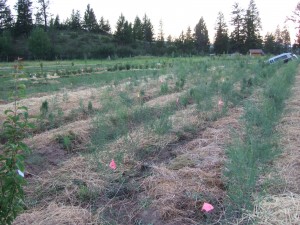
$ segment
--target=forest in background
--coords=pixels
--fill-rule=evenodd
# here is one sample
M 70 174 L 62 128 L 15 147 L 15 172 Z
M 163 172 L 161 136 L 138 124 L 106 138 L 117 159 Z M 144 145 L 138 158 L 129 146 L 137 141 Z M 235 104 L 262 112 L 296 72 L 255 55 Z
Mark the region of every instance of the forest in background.
M 12 16 L 11 9 L 6 0 L 0 0 L 0 61 L 13 61 L 17 56 L 30 60 L 87 59 L 93 59 L 127 57 L 141 55 L 166 56 L 183 56 L 217 54 L 229 54 L 236 53 L 247 54 L 250 49 L 263 49 L 266 54 L 277 54 L 289 51 L 298 51 L 300 41 L 298 34 L 292 47 L 290 34 L 286 26 L 281 27 L 278 25 L 275 31 L 262 37 L 261 33 L 261 19 L 254 0 L 250 0 L 248 8 L 243 10 L 237 2 L 232 7 L 230 23 L 233 29 L 229 32 L 223 13 L 219 11 L 216 21 L 216 26 L 214 27 L 215 33 L 214 41 L 209 40 L 208 31 L 204 18 L 200 17 L 199 21 L 194 27 L 190 26 L 177 37 L 168 36 L 166 39 L 163 28 L 163 21 L 160 21 L 159 30 L 155 33 L 151 20 L 146 14 L 140 19 L 137 15 L 133 22 L 128 21 L 123 14 L 120 15 L 114 29 L 107 19 L 102 17 L 98 20 L 92 7 L 88 4 L 83 17 L 78 10 L 73 10 L 70 16 L 65 20 L 61 21 L 59 15 L 52 17 L 50 10 L 51 5 L 49 0 L 36 0 L 39 6 L 37 11 L 33 14 L 32 0 L 20 0 L 13 6 L 16 11 L 16 16 Z M 299 20 L 300 2 L 296 8 L 287 19 L 294 21 L 299 30 Z

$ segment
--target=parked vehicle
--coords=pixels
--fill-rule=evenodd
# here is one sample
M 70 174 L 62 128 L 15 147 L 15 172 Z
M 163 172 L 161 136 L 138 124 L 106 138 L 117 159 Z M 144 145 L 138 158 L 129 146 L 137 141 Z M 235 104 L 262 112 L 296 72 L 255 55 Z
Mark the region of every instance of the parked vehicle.
M 286 63 L 291 60 L 295 59 L 299 59 L 298 58 L 295 54 L 289 53 L 284 53 L 273 57 L 268 60 L 269 63 L 271 64 L 282 61 L 282 62 Z

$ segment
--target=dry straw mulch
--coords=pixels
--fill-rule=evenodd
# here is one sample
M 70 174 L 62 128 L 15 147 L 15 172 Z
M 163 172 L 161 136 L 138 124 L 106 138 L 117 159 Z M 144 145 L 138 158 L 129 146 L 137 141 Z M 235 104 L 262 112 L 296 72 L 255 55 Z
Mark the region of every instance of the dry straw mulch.
M 277 128 L 277 129 L 281 136 L 280 145 L 283 151 L 279 158 L 275 162 L 274 171 L 267 175 L 267 177 L 272 178 L 277 177 L 277 179 L 281 180 L 280 186 L 272 188 L 273 195 L 271 194 L 262 199 L 258 199 L 256 205 L 254 212 L 250 213 L 248 217 L 256 220 L 259 225 L 275 225 L 279 224 L 284 225 L 296 225 L 300 224 L 300 140 L 299 138 L 300 130 L 299 126 L 300 122 L 300 73 L 296 76 L 296 81 L 292 90 L 292 96 L 286 103 L 286 107 L 285 114 Z
M 106 183 L 101 177 L 101 176 L 90 162 L 89 160 L 82 156 L 77 156 L 65 161 L 63 165 L 59 168 L 46 171 L 42 172 L 39 176 L 35 176 L 30 180 L 28 185 L 25 188 L 26 195 L 28 199 L 34 199 L 38 198 L 44 200 L 39 203 L 46 206 L 50 202 L 57 202 L 66 204 L 67 203 L 73 205 L 78 205 L 79 201 L 77 197 L 78 192 L 81 187 L 84 186 L 91 190 L 96 190 L 100 192 L 105 187 Z
M 241 128 L 239 124 L 239 118 L 242 113 L 242 109 L 229 109 L 229 115 L 214 122 L 203 132 L 195 139 L 177 147 L 174 151 L 178 156 L 172 160 L 166 165 L 163 163 L 153 167 L 153 175 L 146 178 L 143 184 L 147 194 L 154 199 L 152 206 L 156 209 L 156 213 L 161 219 L 165 220 L 165 224 L 193 224 L 197 222 L 192 219 L 195 215 L 195 210 L 200 212 L 203 201 L 212 201 L 216 202 L 224 197 L 225 194 L 221 177 L 222 170 L 225 159 L 224 149 L 226 144 L 228 144 L 232 127 L 238 130 Z M 196 200 L 195 194 L 202 196 L 201 199 Z
M 57 93 L 43 96 L 39 97 L 32 97 L 24 99 L 18 101 L 18 105 L 27 107 L 29 111 L 28 112 L 30 116 L 36 116 L 40 114 L 40 108 L 43 102 L 47 100 L 49 104 L 49 111 L 58 107 L 62 109 L 65 115 L 73 109 L 79 108 L 80 104 L 80 101 L 83 101 L 85 107 L 87 108 L 87 103 L 89 99 L 92 103 L 94 108 L 98 108 L 101 106 L 97 97 L 99 93 L 103 88 L 98 89 L 94 88 L 89 88 L 87 89 L 78 90 L 72 91 L 64 90 Z M 4 105 L 0 105 L 0 112 L 3 112 L 8 109 L 13 109 L 14 103 L 9 103 Z M 4 114 L 0 114 L 0 123 L 4 118 Z
M 262 225 L 278 225 L 276 224 L 285 225 L 295 225 L 300 224 L 300 195 L 291 193 L 286 193 L 284 194 L 267 196 L 257 203 L 255 209 L 253 213 L 252 218 L 258 220 L 257 224 Z
M 86 145 L 89 141 L 90 131 L 92 126 L 91 123 L 92 119 L 88 119 L 86 120 L 82 120 L 71 123 L 60 127 L 55 129 L 50 130 L 40 134 L 38 134 L 30 138 L 27 138 L 27 139 L 23 141 L 31 148 L 35 151 L 37 150 L 41 152 L 46 148 L 44 147 L 48 147 L 56 142 L 57 142 L 56 139 L 59 135 L 64 136 L 62 135 L 67 135 L 71 132 L 75 134 L 77 136 L 76 137 L 80 138 L 82 142 Z
M 92 224 L 91 214 L 89 210 L 74 206 L 67 206 L 59 205 L 52 202 L 47 208 L 24 213 L 17 217 L 13 224 L 14 225 L 72 225 L 74 224 L 79 225 L 87 225 Z
M 293 94 L 290 100 L 286 102 L 286 112 L 279 125 L 278 129 L 282 137 L 280 143 L 283 149 L 283 153 L 279 158 L 276 163 L 276 169 L 280 175 L 281 178 L 285 181 L 286 185 L 286 190 L 295 193 L 300 194 L 300 141 L 299 137 L 300 131 L 300 78 L 300 73 L 296 78 L 295 86 L 292 91 Z

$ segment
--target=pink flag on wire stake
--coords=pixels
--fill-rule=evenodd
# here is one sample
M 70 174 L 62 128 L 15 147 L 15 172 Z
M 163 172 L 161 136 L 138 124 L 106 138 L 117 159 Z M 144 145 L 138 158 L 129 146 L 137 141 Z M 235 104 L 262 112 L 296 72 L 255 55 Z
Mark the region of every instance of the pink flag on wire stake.
M 116 164 L 114 160 L 112 158 L 112 160 L 109 165 L 111 169 L 115 170 L 116 168 Z
M 220 98 L 218 102 L 218 108 L 220 111 L 223 107 L 224 103 L 221 98 Z
M 201 211 L 205 212 L 209 212 L 213 210 L 214 208 L 212 205 L 208 203 L 204 203 L 202 207 L 202 210 Z

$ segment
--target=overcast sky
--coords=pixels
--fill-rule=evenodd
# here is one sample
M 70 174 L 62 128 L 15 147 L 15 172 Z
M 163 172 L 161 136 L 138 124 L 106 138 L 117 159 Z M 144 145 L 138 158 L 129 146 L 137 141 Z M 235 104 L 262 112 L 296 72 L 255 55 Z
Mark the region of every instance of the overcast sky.
M 50 7 L 51 13 L 55 16 L 57 13 L 62 21 L 71 15 L 72 9 L 79 10 L 82 17 L 88 3 L 93 8 L 98 21 L 102 15 L 106 19 L 108 19 L 113 30 L 115 29 L 116 24 L 121 12 L 129 22 L 134 22 L 134 18 L 138 15 L 142 19 L 145 13 L 151 21 L 157 34 L 158 32 L 159 21 L 162 19 L 165 36 L 171 35 L 177 38 L 183 30 L 185 33 L 189 25 L 193 30 L 202 15 L 209 31 L 210 40 L 212 41 L 215 34 L 215 24 L 218 12 L 222 11 L 230 31 L 229 21 L 231 17 L 231 13 L 234 2 L 239 2 L 240 6 L 245 9 L 248 7 L 250 0 L 186 0 L 182 1 L 174 0 L 108 0 L 103 1 L 99 0 L 50 0 L 51 4 Z M 291 15 L 299 0 L 255 0 L 261 18 L 263 31 L 260 33 L 264 36 L 268 32 L 274 32 L 277 25 L 283 27 L 287 16 Z M 290 21 L 287 25 L 291 34 L 291 40 L 294 41 L 296 33 L 294 26 Z M 13 8 L 17 0 L 7 0 L 8 4 Z

